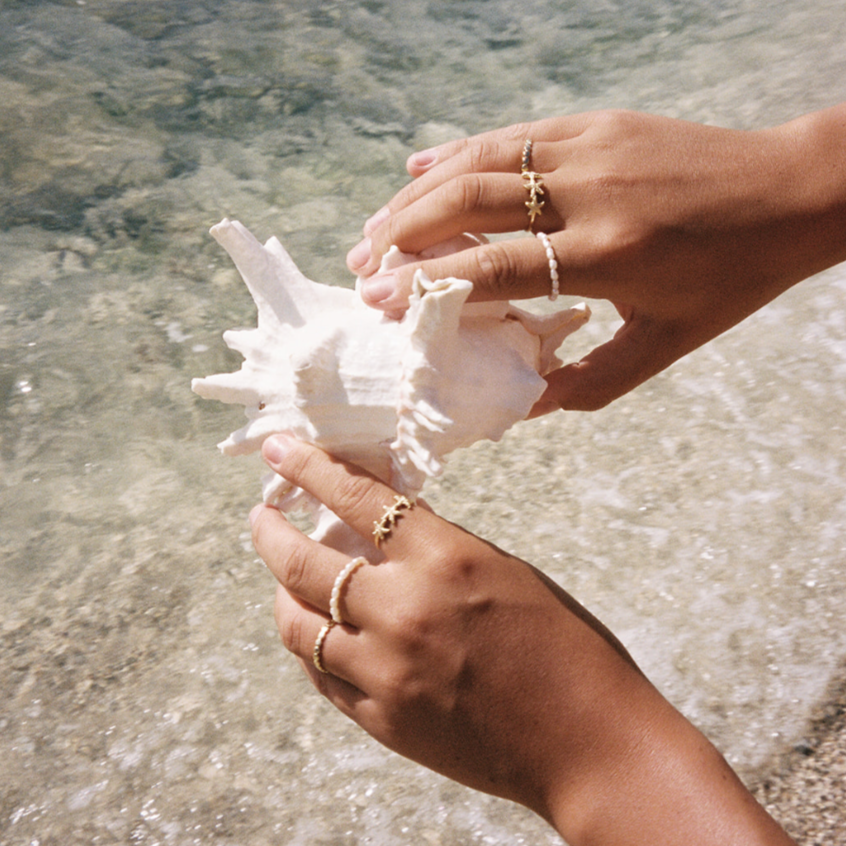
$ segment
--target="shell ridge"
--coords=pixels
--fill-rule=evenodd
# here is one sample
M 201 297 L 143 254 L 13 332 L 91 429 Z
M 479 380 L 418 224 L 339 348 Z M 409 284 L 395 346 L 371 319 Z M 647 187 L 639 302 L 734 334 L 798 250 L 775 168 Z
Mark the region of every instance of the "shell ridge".
M 444 412 L 438 411 L 437 390 L 439 371 L 434 362 L 439 356 L 450 358 L 459 330 L 461 311 L 472 289 L 472 282 L 450 278 L 432 281 L 421 269 L 415 275 L 407 318 L 410 324 L 409 347 L 403 361 L 400 398 L 397 408 L 397 437 L 391 448 L 397 472 L 417 491 L 421 489 L 427 476 L 436 476 L 443 472 L 444 463 L 435 457 L 439 453 L 438 444 L 443 442 L 445 433 L 455 421 Z

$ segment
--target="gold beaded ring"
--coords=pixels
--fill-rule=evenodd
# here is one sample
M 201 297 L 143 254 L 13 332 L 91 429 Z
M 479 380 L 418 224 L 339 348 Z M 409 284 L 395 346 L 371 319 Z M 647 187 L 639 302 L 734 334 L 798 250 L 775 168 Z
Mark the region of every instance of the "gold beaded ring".
M 521 175 L 524 181 L 524 188 L 529 192 L 529 199 L 523 204 L 528 208 L 529 222 L 527 230 L 531 231 L 536 217 L 542 214 L 542 209 L 546 202 L 539 198 L 544 195 L 542 178 L 540 174 L 529 169 L 533 143 L 531 139 L 527 139 L 524 144 L 521 163 Z
M 329 671 L 325 667 L 322 658 L 322 651 L 325 639 L 329 632 L 336 624 L 335 620 L 329 619 L 322 627 L 317 637 L 313 648 L 312 657 L 312 662 L 318 671 L 327 675 Z
M 403 510 L 413 508 L 414 502 L 402 495 L 395 495 L 393 505 L 385 506 L 385 510 L 381 518 L 374 522 L 373 534 L 376 546 L 380 547 L 381 542 L 389 536 L 400 515 Z

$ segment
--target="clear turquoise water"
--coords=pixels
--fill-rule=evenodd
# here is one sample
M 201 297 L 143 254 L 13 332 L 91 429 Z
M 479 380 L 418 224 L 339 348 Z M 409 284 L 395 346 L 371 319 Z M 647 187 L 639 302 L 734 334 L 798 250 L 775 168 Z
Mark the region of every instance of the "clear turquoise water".
M 617 2 L 276 2 L 116 0 L 0 4 L 0 563 L 2 574 L 0 841 L 4 843 L 507 844 L 559 842 L 531 814 L 452 785 L 382 751 L 313 694 L 277 641 L 272 619 L 272 583 L 250 548 L 245 517 L 258 495 L 257 464 L 221 458 L 213 445 L 240 422 L 240 414 L 191 395 L 189 379 L 238 366 L 219 338 L 223 330 L 255 319 L 249 295 L 206 230 L 224 215 L 240 219 L 262 238 L 277 234 L 308 276 L 350 285 L 342 260 L 365 218 L 405 182 L 404 159 L 414 148 L 518 120 L 616 105 L 742 128 L 773 124 L 846 97 L 846 21 L 841 2 Z M 616 630 L 666 694 L 707 731 L 746 774 L 801 737 L 805 721 L 846 654 L 843 430 L 846 329 L 842 308 L 846 278 L 841 267 L 810 282 L 600 414 L 559 416 L 523 425 L 502 441 L 458 455 L 428 496 L 445 514 L 549 571 Z M 613 330 L 613 315 L 597 303 L 597 316 L 580 343 L 596 342 Z

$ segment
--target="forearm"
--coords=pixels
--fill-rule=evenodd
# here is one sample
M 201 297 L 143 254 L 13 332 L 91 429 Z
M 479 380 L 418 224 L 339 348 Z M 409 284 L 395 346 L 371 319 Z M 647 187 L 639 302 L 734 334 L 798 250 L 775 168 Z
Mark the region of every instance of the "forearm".
M 506 757 L 517 791 L 501 790 L 501 784 L 482 788 L 522 802 L 548 820 L 571 846 L 788 846 L 793 842 L 755 800 L 717 750 L 648 680 L 622 645 L 603 624 L 543 574 L 537 576 L 560 601 L 563 613 L 542 626 L 545 636 L 532 640 L 545 664 L 537 686 L 521 683 L 520 688 L 531 690 L 534 732 L 516 725 L 519 742 Z M 518 718 L 513 700 L 508 723 Z
M 789 846 L 794 842 L 753 798 L 713 745 L 666 702 L 650 707 L 648 716 L 637 717 L 638 709 L 650 699 L 633 695 L 617 721 L 607 720 L 607 735 L 597 745 L 602 746 L 618 733 L 619 750 L 602 761 L 598 756 L 590 774 L 577 788 L 560 794 L 554 810 L 553 824 L 571 846 Z

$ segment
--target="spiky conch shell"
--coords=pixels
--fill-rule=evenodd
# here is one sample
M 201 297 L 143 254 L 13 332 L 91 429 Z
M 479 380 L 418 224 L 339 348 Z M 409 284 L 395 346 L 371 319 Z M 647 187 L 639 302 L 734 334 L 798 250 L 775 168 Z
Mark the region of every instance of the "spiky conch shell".
M 283 431 L 317 445 L 336 457 L 358 464 L 405 495 L 416 497 L 428 477 L 440 475 L 446 454 L 483 439 L 498 440 L 509 427 L 526 417 L 547 386 L 543 377 L 562 364 L 555 353 L 563 339 L 586 322 L 591 314 L 585 305 L 537 316 L 505 302 L 466 303 L 473 283 L 455 278 L 431 280 L 418 269 L 408 310 L 399 321 L 365 305 L 356 290 L 319 284 L 304 277 L 276 237 L 262 245 L 241 223 L 225 219 L 210 231 L 233 259 L 259 310 L 256 329 L 224 332 L 225 343 L 245 357 L 239 371 L 192 380 L 192 389 L 202 397 L 245 405 L 248 423 L 218 445 L 226 455 L 241 455 L 259 450 L 266 436 Z M 378 560 L 379 552 L 324 507 L 274 473 L 264 479 L 263 499 L 285 511 L 311 509 L 317 527 L 311 536 L 348 553 Z M 466 235 L 416 257 L 391 249 L 382 262 L 382 272 L 412 261 L 453 252 L 481 243 L 479 237 Z

